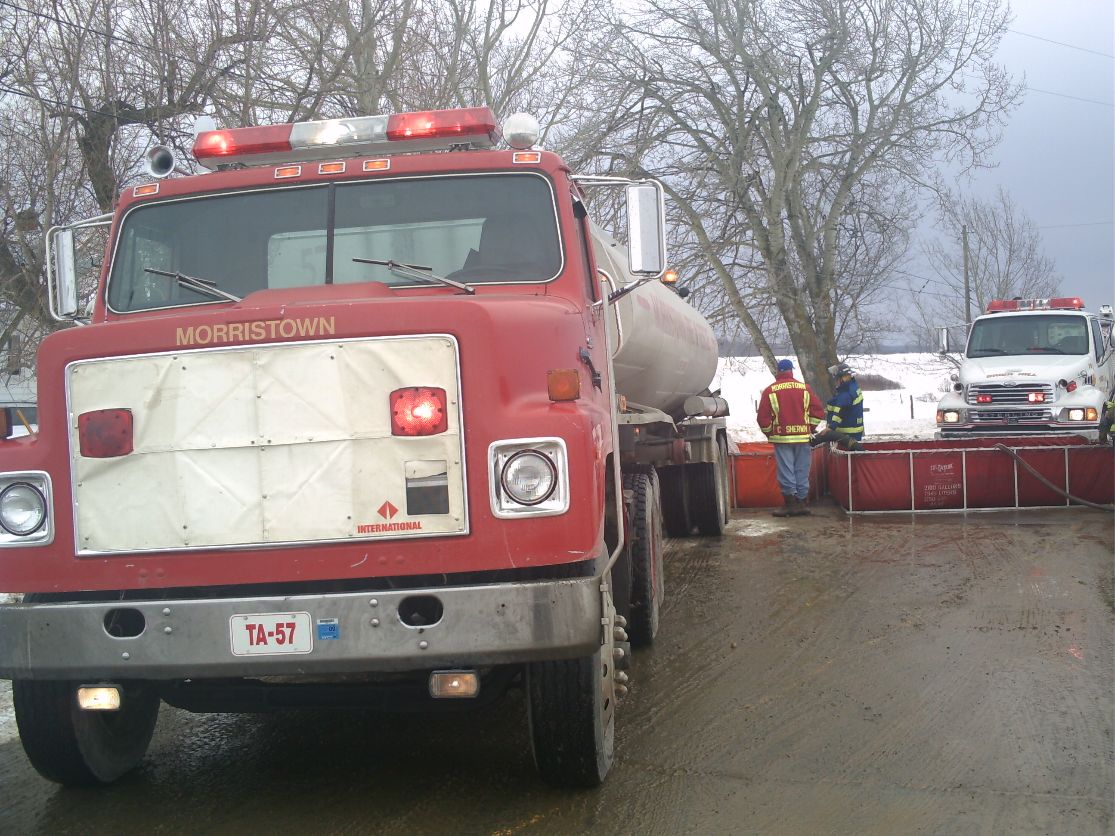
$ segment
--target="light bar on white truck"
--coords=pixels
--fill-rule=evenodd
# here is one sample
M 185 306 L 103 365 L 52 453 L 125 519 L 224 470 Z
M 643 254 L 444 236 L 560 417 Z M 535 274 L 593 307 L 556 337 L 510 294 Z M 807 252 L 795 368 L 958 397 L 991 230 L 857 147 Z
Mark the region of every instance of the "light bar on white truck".
M 261 165 L 374 154 L 386 154 L 448 149 L 463 145 L 476 148 L 491 148 L 502 138 L 500 128 L 490 107 L 480 107 L 325 120 L 267 126 L 205 131 L 197 135 L 192 153 L 202 166 L 214 170 L 227 165 Z
M 1036 299 L 991 300 L 987 307 L 987 313 L 1035 310 L 1081 310 L 1085 307 L 1083 301 L 1078 297 L 1057 297 L 1059 298 Z

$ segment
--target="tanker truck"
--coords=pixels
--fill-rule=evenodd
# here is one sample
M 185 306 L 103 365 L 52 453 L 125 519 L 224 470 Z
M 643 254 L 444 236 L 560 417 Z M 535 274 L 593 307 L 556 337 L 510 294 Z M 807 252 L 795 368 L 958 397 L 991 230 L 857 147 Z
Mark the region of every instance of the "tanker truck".
M 124 190 L 113 213 L 48 231 L 51 307 L 69 325 L 42 341 L 37 357 L 38 433 L 17 439 L 0 426 L 0 588 L 19 602 L 0 606 L 0 676 L 12 680 L 16 723 L 28 759 L 45 778 L 67 785 L 106 785 L 143 762 L 162 703 L 193 712 L 264 712 L 299 707 L 447 710 L 488 703 L 514 688 L 524 695 L 534 762 L 544 780 L 569 787 L 599 785 L 612 766 L 616 708 L 630 681 L 631 646 L 654 642 L 664 590 L 663 536 L 718 535 L 728 520 L 726 404 L 708 389 L 716 367 L 716 343 L 707 321 L 660 281 L 665 266 L 663 194 L 657 182 L 575 176 L 556 154 L 536 148 L 537 121 L 516 114 L 501 128 L 487 107 L 198 132 L 192 152 L 205 173 L 173 177 L 170 151 L 153 148 L 145 180 Z M 584 199 L 592 189 L 623 189 L 625 245 L 592 223 Z M 81 310 L 76 264 L 94 230 L 108 238 L 89 308 Z

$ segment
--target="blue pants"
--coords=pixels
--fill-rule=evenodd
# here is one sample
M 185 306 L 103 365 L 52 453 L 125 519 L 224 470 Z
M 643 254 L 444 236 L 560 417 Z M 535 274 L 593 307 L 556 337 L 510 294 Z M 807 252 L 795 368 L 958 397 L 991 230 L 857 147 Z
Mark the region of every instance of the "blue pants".
M 777 480 L 783 495 L 796 497 L 804 500 L 808 497 L 811 459 L 811 448 L 808 442 L 802 443 L 777 443 L 773 444 L 776 463 Z

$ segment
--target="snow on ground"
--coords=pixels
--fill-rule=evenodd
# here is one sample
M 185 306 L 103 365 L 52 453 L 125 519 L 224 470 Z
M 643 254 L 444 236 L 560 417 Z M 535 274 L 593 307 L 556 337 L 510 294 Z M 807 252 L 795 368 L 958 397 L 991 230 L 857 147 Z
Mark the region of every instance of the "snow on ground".
M 935 431 L 936 404 L 950 384 L 949 376 L 955 368 L 936 354 L 913 353 L 907 354 L 848 356 L 845 361 L 859 374 L 875 374 L 899 383 L 902 389 L 864 392 L 865 420 L 865 435 L 868 440 L 884 438 L 932 438 Z M 732 438 L 738 441 L 764 441 L 755 420 L 758 399 L 762 390 L 774 380 L 761 357 L 720 358 L 716 377 L 710 388 L 714 390 L 719 386 L 732 411 L 727 423 Z M 791 356 L 797 369 L 797 359 Z M 800 380 L 800 370 L 794 373 Z M 911 400 L 914 414 L 911 419 Z

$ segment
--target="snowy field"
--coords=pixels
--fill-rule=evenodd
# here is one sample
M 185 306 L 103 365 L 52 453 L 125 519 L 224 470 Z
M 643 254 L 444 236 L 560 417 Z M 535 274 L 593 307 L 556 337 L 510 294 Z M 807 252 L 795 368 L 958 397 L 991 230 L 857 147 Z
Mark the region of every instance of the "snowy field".
M 895 438 L 932 438 L 935 431 L 936 404 L 949 385 L 949 376 L 956 368 L 936 354 L 906 354 L 851 356 L 845 360 L 859 375 L 873 374 L 898 383 L 901 389 L 864 392 L 865 420 L 865 435 L 868 439 Z M 762 391 L 774 378 L 760 357 L 721 358 L 716 378 L 711 386 L 714 391 L 719 387 L 731 410 L 728 426 L 732 438 L 737 441 L 764 441 L 755 420 L 758 399 Z M 795 376 L 800 379 L 796 358 L 790 357 L 795 363 Z

